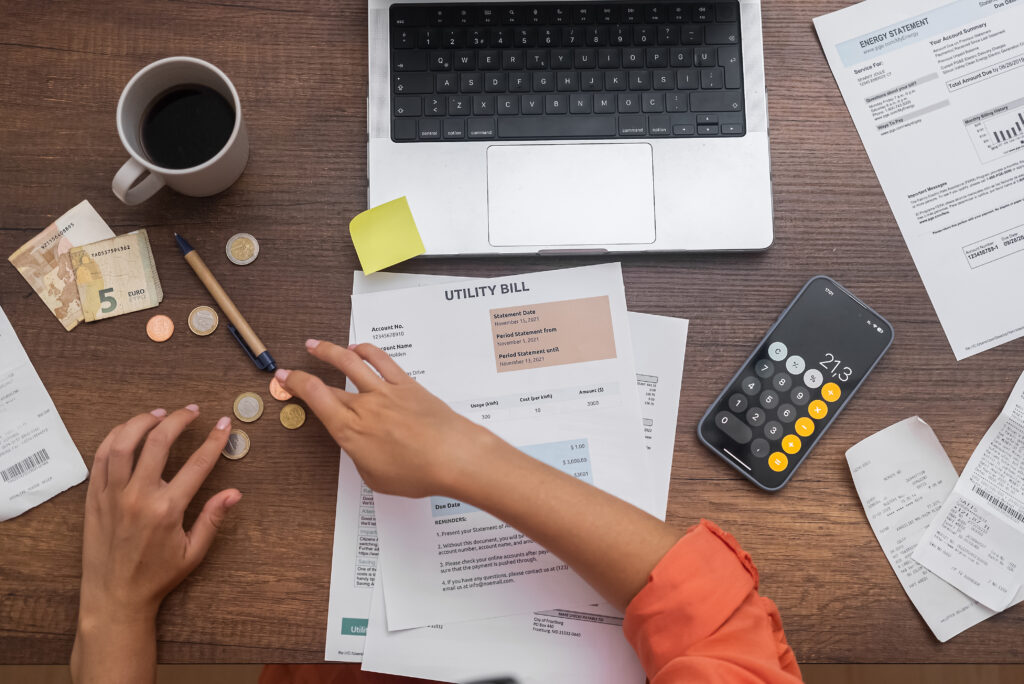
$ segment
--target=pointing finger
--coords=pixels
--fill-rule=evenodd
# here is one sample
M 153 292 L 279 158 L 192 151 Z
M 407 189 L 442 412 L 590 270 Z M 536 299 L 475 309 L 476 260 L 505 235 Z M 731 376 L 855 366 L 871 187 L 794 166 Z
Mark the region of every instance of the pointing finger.
M 156 482 L 160 480 L 171 448 L 181 434 L 199 415 L 199 406 L 191 404 L 174 412 L 169 416 L 157 427 L 151 431 L 142 449 L 132 480 L 143 484 Z
M 359 357 L 370 363 L 385 380 L 394 384 L 410 383 L 411 379 L 406 373 L 394 360 L 391 356 L 373 344 L 363 343 L 350 347 Z
M 107 460 L 107 487 L 125 488 L 131 477 L 135 453 L 144 437 L 166 417 L 167 413 L 162 409 L 157 409 L 152 412 L 135 416 L 119 428 L 116 435 L 109 445 L 109 454 Z
M 169 485 L 170 494 L 182 509 L 187 507 L 217 463 L 230 435 L 231 420 L 226 415 L 219 420 L 202 445 L 196 450 L 171 481 Z
M 343 373 L 352 381 L 361 392 L 370 391 L 381 386 L 383 381 L 364 361 L 359 355 L 352 351 L 329 342 L 314 340 L 307 340 L 306 345 L 310 353 L 317 358 L 332 365 Z
M 289 392 L 303 400 L 317 416 L 337 442 L 347 429 L 347 421 L 352 414 L 347 404 L 353 395 L 338 390 L 325 384 L 319 377 L 302 371 L 290 371 L 279 369 L 275 376 Z

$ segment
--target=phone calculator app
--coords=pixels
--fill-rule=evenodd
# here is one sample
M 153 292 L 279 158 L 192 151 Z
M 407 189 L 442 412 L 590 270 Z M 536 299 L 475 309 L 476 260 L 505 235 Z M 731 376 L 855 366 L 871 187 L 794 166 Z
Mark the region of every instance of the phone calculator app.
M 821 277 L 809 283 L 733 381 L 701 426 L 701 436 L 766 488 L 775 489 L 785 483 L 890 344 L 893 336 L 888 324 L 830 279 Z

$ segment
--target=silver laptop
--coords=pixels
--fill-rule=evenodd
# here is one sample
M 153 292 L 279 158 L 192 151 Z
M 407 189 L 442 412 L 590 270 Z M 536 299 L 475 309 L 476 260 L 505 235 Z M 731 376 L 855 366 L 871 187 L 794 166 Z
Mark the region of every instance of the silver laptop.
M 429 255 L 755 250 L 768 248 L 774 239 L 760 0 L 717 2 L 413 2 L 409 0 L 369 0 L 368 178 L 370 207 L 406 195 Z

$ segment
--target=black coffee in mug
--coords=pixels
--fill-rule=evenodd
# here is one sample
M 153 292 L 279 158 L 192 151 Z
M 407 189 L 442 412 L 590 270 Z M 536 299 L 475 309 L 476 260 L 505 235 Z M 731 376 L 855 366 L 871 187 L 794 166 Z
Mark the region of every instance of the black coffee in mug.
M 142 119 L 141 128 L 142 149 L 152 162 L 164 168 L 183 169 L 197 166 L 214 157 L 228 142 L 235 125 L 235 112 L 231 104 L 217 91 L 204 85 L 188 84 L 172 88 L 158 95 L 148 107 Z

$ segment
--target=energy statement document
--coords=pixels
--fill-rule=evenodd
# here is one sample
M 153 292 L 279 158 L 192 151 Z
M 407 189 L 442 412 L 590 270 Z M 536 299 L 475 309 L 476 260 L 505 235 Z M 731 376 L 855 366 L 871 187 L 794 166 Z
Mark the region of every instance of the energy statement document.
M 961 360 L 1024 335 L 1024 307 L 1007 305 L 1005 295 L 1024 289 L 1024 0 L 903 0 L 899 2 L 869 0 L 814 20 L 826 57 L 957 360 Z
M 84 480 L 88 471 L 58 412 L 4 312 L 0 308 L 0 522 L 21 514 Z
M 362 661 L 378 556 L 376 521 L 372 491 L 363 483 L 350 459 L 343 454 L 340 462 L 325 660 L 356 662 Z M 688 325 L 687 320 L 629 312 L 644 436 L 650 459 L 656 512 L 662 519 L 667 504 Z M 636 659 L 621 637 L 621 618 L 612 613 L 597 620 L 593 612 L 558 611 L 559 617 L 544 615 L 536 625 L 528 615 L 469 623 L 465 627 L 489 634 L 495 629 L 501 634 L 527 626 L 534 640 L 546 638 L 558 652 L 571 659 L 572 649 L 564 653 L 565 644 L 582 643 L 581 648 L 593 648 L 592 632 L 597 632 L 599 643 L 604 644 L 610 631 L 615 637 L 614 661 Z M 392 658 L 377 664 L 375 670 L 396 673 L 405 672 L 411 656 L 425 643 L 446 643 L 461 636 L 455 625 L 437 626 L 389 634 L 381 624 Z M 353 294 L 471 280 L 457 277 L 380 272 L 369 278 L 356 271 L 353 281 Z M 455 671 L 460 678 L 478 670 L 473 663 L 463 666 L 451 662 L 449 666 L 420 675 L 440 678 Z M 569 621 L 569 636 L 558 634 L 558 623 Z M 526 676 L 523 663 L 518 663 L 520 676 Z M 350 342 L 358 341 L 350 329 Z M 494 664 L 504 662 L 495 655 Z M 410 649 L 399 648 L 408 642 Z M 611 667 L 611 674 L 621 671 Z
M 993 611 L 1000 611 L 1019 601 L 1024 593 L 1024 448 L 1024 373 L 1017 381 L 1005 406 L 971 456 L 954 488 L 933 520 L 913 555 L 914 559 L 945 580 Z
M 649 511 L 653 506 L 620 265 L 593 266 L 352 296 L 352 319 L 356 340 L 373 342 L 392 355 L 407 372 L 462 415 L 485 426 L 531 456 Z M 599 595 L 551 553 L 495 518 L 461 502 L 437 496 L 419 499 L 374 495 L 381 566 L 389 630 L 515 614 L 560 605 L 571 609 L 600 602 Z
M 913 558 L 914 551 L 957 481 L 956 471 L 932 429 L 916 415 L 895 424 L 863 440 L 849 449 L 846 454 L 855 486 L 872 529 L 892 568 L 908 596 L 937 639 L 945 642 L 963 631 L 996 614 L 936 575 Z

